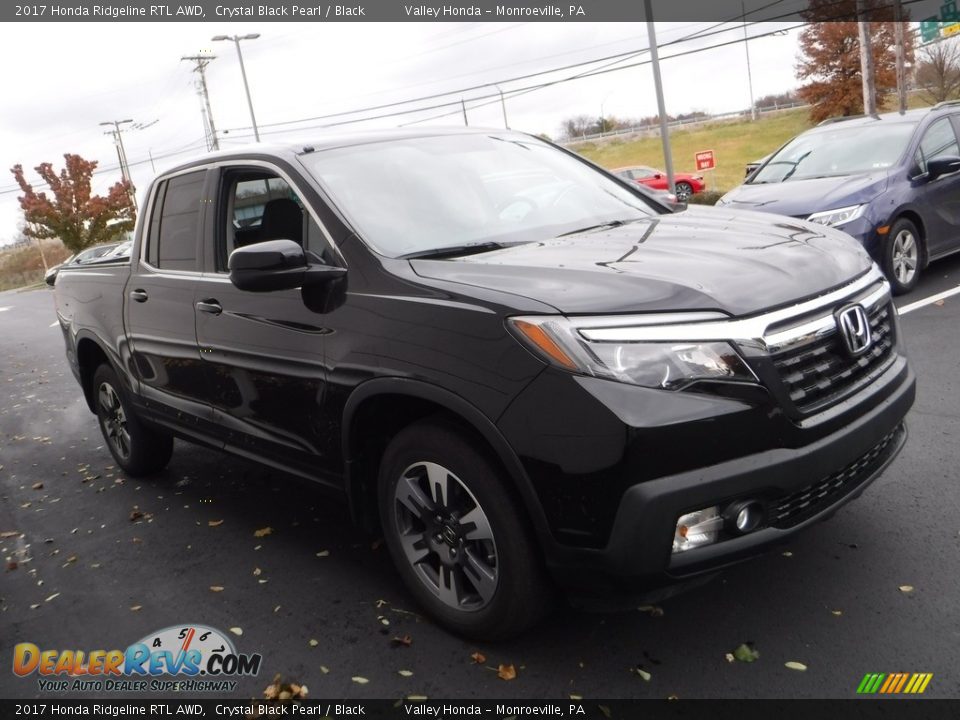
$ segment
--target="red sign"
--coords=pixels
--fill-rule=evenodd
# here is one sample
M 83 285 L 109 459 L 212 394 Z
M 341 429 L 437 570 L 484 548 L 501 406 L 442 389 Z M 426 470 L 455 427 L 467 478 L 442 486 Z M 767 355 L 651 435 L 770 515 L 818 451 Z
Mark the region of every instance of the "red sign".
M 695 163 L 697 171 L 711 170 L 716 168 L 716 160 L 713 150 L 706 150 L 695 153 Z

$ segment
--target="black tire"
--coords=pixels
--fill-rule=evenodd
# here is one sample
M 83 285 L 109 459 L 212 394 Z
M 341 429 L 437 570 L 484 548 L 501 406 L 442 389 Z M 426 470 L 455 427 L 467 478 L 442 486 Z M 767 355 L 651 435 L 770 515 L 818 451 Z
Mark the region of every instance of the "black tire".
M 688 182 L 677 182 L 675 186 L 677 200 L 683 202 L 687 201 L 693 194 L 693 188 Z
M 169 463 L 173 448 L 173 439 L 170 435 L 148 428 L 137 417 L 115 371 L 108 364 L 101 364 L 95 372 L 93 379 L 93 397 L 101 431 L 108 447 L 118 465 L 129 475 L 133 477 L 147 475 L 160 471 Z
M 428 419 L 400 431 L 388 445 L 381 463 L 378 484 L 379 509 L 385 540 L 398 571 L 411 592 L 432 617 L 449 630 L 469 638 L 489 641 L 514 636 L 536 624 L 550 608 L 552 597 L 544 566 L 519 500 L 506 483 L 498 466 L 464 433 Z M 398 499 L 405 496 L 410 505 Z
M 923 259 L 923 240 L 914 223 L 905 218 L 899 218 L 891 227 L 884 241 L 882 252 L 882 267 L 890 283 L 893 294 L 898 295 L 906 293 L 913 289 L 919 280 Z

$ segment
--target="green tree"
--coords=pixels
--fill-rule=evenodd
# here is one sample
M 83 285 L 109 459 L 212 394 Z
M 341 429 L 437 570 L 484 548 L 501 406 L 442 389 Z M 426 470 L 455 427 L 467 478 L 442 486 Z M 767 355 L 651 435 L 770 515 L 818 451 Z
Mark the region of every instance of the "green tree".
M 91 183 L 92 174 L 97 165 L 97 161 L 88 161 L 76 154 L 64 154 L 66 165 L 58 174 L 50 163 L 43 163 L 34 169 L 51 190 L 52 198 L 45 192 L 38 192 L 27 182 L 21 165 L 15 165 L 11 171 L 24 194 L 18 198 L 26 223 L 23 232 L 26 236 L 39 240 L 57 238 L 74 253 L 92 245 L 118 240 L 135 226 L 136 213 L 131 196 L 129 183 L 125 181 L 114 184 L 105 196 L 92 194 Z

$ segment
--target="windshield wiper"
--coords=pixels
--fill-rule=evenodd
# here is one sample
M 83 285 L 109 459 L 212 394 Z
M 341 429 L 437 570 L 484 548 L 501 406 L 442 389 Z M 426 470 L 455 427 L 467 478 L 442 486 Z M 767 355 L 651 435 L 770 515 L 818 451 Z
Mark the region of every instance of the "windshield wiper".
M 589 232 L 596 230 L 607 229 L 619 227 L 633 222 L 637 222 L 639 220 L 613 220 L 566 232 L 556 236 L 557 237 L 562 237 Z
M 461 245 L 440 247 L 404 254 L 399 257 L 403 259 L 432 258 L 437 259 L 455 257 L 482 253 L 509 247 L 505 244 L 496 242 L 482 242 L 478 243 L 470 243 Z

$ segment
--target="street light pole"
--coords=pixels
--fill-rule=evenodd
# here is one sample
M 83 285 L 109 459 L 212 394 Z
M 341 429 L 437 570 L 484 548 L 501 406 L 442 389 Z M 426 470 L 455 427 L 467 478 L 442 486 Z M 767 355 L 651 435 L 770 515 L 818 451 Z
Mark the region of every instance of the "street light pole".
M 222 35 L 213 36 L 212 41 L 232 40 L 235 44 L 239 61 L 243 81 L 249 110 L 254 134 L 256 143 L 260 143 L 260 138 L 255 116 L 243 59 L 240 43 L 241 40 L 252 40 L 260 37 L 260 33 L 251 33 L 243 36 L 235 35 L 232 36 Z
M 750 100 L 751 118 L 754 122 L 757 118 L 757 109 L 755 105 L 752 82 L 751 63 L 749 49 L 745 7 L 744 0 L 741 0 L 741 5 L 743 25 L 744 43 L 748 80 L 748 84 Z
M 668 120 L 666 114 L 656 36 L 651 5 L 651 0 L 644 0 L 645 14 L 647 19 L 648 43 L 651 56 L 651 63 L 653 71 L 660 123 L 661 138 L 669 189 L 671 193 L 676 193 L 676 188 L 673 169 L 673 162 L 669 136 Z

